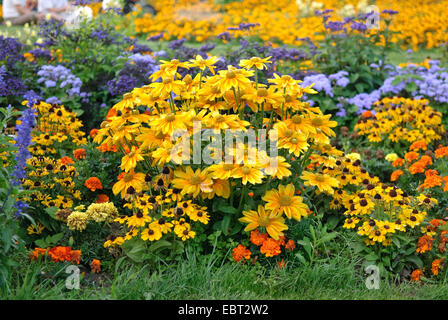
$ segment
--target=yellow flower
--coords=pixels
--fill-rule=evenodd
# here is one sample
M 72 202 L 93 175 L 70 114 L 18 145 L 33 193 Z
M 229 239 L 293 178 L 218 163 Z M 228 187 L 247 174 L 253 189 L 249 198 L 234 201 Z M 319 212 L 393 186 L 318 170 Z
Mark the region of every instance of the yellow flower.
M 395 153 L 390 153 L 386 155 L 385 158 L 387 161 L 392 162 L 393 162 L 399 158 L 397 154 Z
M 305 203 L 302 202 L 302 198 L 299 196 L 295 196 L 295 189 L 293 184 L 289 184 L 286 186 L 280 185 L 278 190 L 273 189 L 267 192 L 262 198 L 263 201 L 267 202 L 265 206 L 266 210 L 271 210 L 275 214 L 285 214 L 289 219 L 293 218 L 298 221 L 303 217 L 308 215 L 307 211 L 308 207 Z
M 248 69 L 257 68 L 258 70 L 267 69 L 266 64 L 268 63 L 272 63 L 272 62 L 268 60 L 273 57 L 271 56 L 270 56 L 263 59 L 258 57 L 253 57 L 247 60 L 248 59 L 244 59 L 240 61 L 239 66 Z
M 249 211 L 243 211 L 244 216 L 238 220 L 242 222 L 248 224 L 244 230 L 247 231 L 251 231 L 259 227 L 265 228 L 268 233 L 273 239 L 277 240 L 283 235 L 283 231 L 289 229 L 284 223 L 284 219 L 281 215 L 281 213 L 277 214 L 269 210 L 265 210 L 263 206 L 259 205 L 258 207 L 258 211 L 251 210 Z
M 175 177 L 172 182 L 174 187 L 181 190 L 182 194 L 192 194 L 196 198 L 200 192 L 208 193 L 213 191 L 212 186 L 213 183 L 211 178 L 211 174 L 206 170 L 202 171 L 198 168 L 195 172 L 189 165 L 184 171 L 181 169 L 177 169 L 173 172 Z
M 335 188 L 339 186 L 339 184 L 338 180 L 326 174 L 313 173 L 308 171 L 304 171 L 301 177 L 304 181 L 304 185 L 307 186 L 315 186 L 322 192 L 326 192 L 330 194 L 334 194 L 334 189 L 332 188 Z
M 132 146 L 132 148 L 130 152 L 125 155 L 122 159 L 120 168 L 126 172 L 130 172 L 129 171 L 134 169 L 139 161 L 144 161 L 144 158 L 141 153 L 141 150 L 134 146 Z

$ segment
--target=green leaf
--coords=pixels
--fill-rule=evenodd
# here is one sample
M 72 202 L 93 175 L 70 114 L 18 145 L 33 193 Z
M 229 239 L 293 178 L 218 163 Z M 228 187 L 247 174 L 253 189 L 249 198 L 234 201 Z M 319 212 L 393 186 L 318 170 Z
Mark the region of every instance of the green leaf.
M 221 224 L 221 229 L 224 234 L 227 235 L 229 234 L 229 228 L 231 220 L 231 216 L 227 215 L 228 216 L 224 216 L 224 217 Z
M 232 206 L 221 206 L 218 208 L 218 212 L 219 211 L 223 213 L 232 214 L 234 214 L 238 213 L 238 210 Z
M 368 261 L 377 261 L 379 258 L 376 254 L 372 252 L 372 253 L 369 254 L 365 256 L 365 259 Z
M 408 92 L 413 92 L 417 90 L 417 85 L 413 82 L 411 82 L 407 84 L 405 88 Z
M 138 238 L 134 238 L 123 243 L 121 247 L 125 252 L 126 255 L 132 260 L 136 262 L 143 262 L 145 258 L 145 254 L 147 253 L 147 244 L 142 240 Z
M 338 236 L 338 233 L 336 232 L 331 232 L 333 233 L 328 233 L 326 234 L 321 238 L 317 241 L 317 244 L 319 244 L 327 242 L 333 239 Z
M 306 265 L 307 263 L 306 259 L 299 253 L 296 253 L 295 256 L 302 264 Z
M 423 262 L 420 258 L 415 255 L 411 255 L 406 257 L 406 261 L 412 262 L 413 263 L 419 268 L 423 268 Z
M 153 253 L 160 250 L 171 247 L 172 245 L 172 243 L 166 240 L 158 240 L 157 242 L 153 243 L 149 246 L 149 252 L 151 252 Z
M 46 208 L 45 209 L 46 213 L 51 217 L 54 219 L 56 219 L 56 214 L 59 209 L 56 207 L 48 207 Z

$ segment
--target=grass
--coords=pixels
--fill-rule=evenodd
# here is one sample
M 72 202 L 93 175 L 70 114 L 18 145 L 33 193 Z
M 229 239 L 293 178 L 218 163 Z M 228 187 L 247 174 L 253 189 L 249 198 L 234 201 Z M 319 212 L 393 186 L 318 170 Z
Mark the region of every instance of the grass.
M 358 271 L 362 261 L 358 258 L 352 258 L 337 256 L 311 264 L 303 265 L 288 265 L 284 268 L 243 265 L 230 262 L 219 262 L 213 255 L 209 257 L 199 256 L 191 251 L 187 251 L 184 260 L 178 263 L 166 265 L 162 263 L 156 267 L 126 263 L 122 263 L 108 278 L 104 275 L 93 282 L 87 273 L 81 281 L 81 287 L 78 291 L 65 289 L 65 264 L 52 264 L 53 272 L 51 277 L 41 273 L 49 266 L 43 263 L 23 261 L 13 276 L 14 281 L 10 295 L 0 295 L 0 299 L 81 299 L 85 300 L 96 299 L 102 300 L 107 299 L 131 300 L 149 299 L 153 300 L 177 299 L 196 300 L 205 299 L 236 300 L 244 299 L 253 300 L 265 299 L 300 300 L 323 299 L 327 300 L 338 299 L 364 300 L 369 299 L 448 299 L 447 273 L 442 274 L 436 283 L 427 282 L 423 284 L 405 282 L 398 284 L 382 279 L 378 290 L 368 289 L 365 284 L 365 276 Z

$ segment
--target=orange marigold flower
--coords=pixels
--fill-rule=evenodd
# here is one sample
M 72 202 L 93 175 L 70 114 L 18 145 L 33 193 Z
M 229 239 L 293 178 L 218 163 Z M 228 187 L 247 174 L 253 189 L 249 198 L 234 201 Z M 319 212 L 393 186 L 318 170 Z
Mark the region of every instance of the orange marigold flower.
M 365 119 L 373 117 L 373 113 L 372 112 L 367 110 L 368 111 L 364 111 L 362 114 L 362 117 Z
M 251 255 L 251 252 L 244 246 L 240 244 L 235 248 L 233 250 L 233 254 L 232 252 L 233 259 L 237 262 L 244 261 L 243 259 L 249 260 Z
M 422 270 L 421 269 L 418 269 L 414 270 L 411 274 L 411 281 L 414 282 L 420 281 L 420 279 L 424 274 Z
M 404 164 L 404 160 L 403 158 L 400 158 L 396 159 L 396 160 L 392 162 L 393 167 L 397 167 L 405 165 Z
M 267 240 L 263 242 L 263 244 L 260 249 L 261 254 L 265 254 L 266 257 L 272 257 L 280 254 L 281 252 L 281 248 L 279 242 L 271 238 L 268 238 Z
M 434 239 L 427 235 L 424 235 L 418 239 L 418 247 L 416 250 L 416 252 L 421 253 L 423 253 L 427 251 L 430 251 L 432 247 L 432 243 Z
M 443 181 L 441 177 L 439 176 L 437 171 L 429 169 L 425 171 L 425 175 L 426 177 L 423 183 L 417 188 L 421 190 L 431 188 L 437 186 L 441 186 Z
M 70 261 L 75 262 L 77 263 L 75 264 L 79 264 L 80 263 L 81 253 L 82 255 L 81 250 L 71 250 L 70 253 Z
M 426 164 L 420 161 L 417 161 L 409 167 L 409 172 L 414 175 L 414 174 L 419 173 L 423 173 L 425 171 L 426 165 Z
M 110 199 L 109 198 L 106 194 L 99 194 L 96 203 L 104 203 L 109 202 Z
M 433 163 L 432 159 L 431 157 L 427 155 L 423 155 L 419 161 L 425 164 L 426 165 L 432 165 Z
M 92 139 L 97 135 L 99 130 L 95 128 L 91 130 L 89 134 Z
M 101 270 L 101 261 L 97 259 L 93 259 L 91 263 L 91 271 L 94 273 L 99 273 Z
M 430 224 L 435 228 L 440 227 L 438 226 L 443 225 L 447 223 L 444 220 L 440 219 L 434 219 L 430 221 Z
M 95 191 L 98 189 L 98 190 L 102 190 L 103 188 L 103 187 L 100 180 L 96 177 L 91 177 L 86 180 L 84 185 L 89 189 L 94 192 Z
M 409 150 L 413 151 L 417 151 L 422 150 L 424 151 L 427 150 L 427 145 L 425 141 L 421 140 L 413 142 L 409 148 Z
M 439 147 L 439 148 L 435 150 L 435 156 L 437 159 L 443 157 L 443 156 L 447 156 L 448 158 L 448 146 L 444 147 Z
M 73 151 L 74 157 L 76 160 L 85 159 L 85 149 L 80 148 L 78 149 L 77 149 Z
M 250 240 L 253 244 L 257 246 L 261 246 L 266 239 L 268 238 L 268 234 L 266 233 L 260 233 L 259 230 L 255 230 L 251 232 L 250 236 Z
M 70 252 L 71 252 L 71 248 L 67 246 L 67 247 L 66 247 L 59 246 L 51 248 L 48 252 L 48 254 L 54 262 L 58 262 L 71 261 L 72 258 Z
M 292 251 L 294 250 L 296 246 L 294 240 L 289 239 L 285 246 L 286 251 L 287 250 Z
M 33 252 L 32 251 L 32 255 L 31 259 L 34 260 L 39 260 L 37 259 L 41 256 L 45 256 L 45 254 L 47 251 L 47 249 L 39 248 L 35 248 Z
M 418 159 L 420 155 L 419 154 L 419 153 L 412 151 L 411 152 L 407 152 L 404 157 L 408 162 L 411 162 Z
M 393 181 L 397 181 L 400 176 L 404 174 L 404 172 L 400 169 L 396 170 L 391 174 L 391 176 L 390 180 Z
M 438 275 L 439 271 L 441 268 L 442 262 L 443 264 L 443 259 L 435 259 L 432 263 L 432 265 L 431 270 L 434 275 Z
M 74 161 L 71 157 L 65 156 L 61 158 L 60 161 L 62 164 L 66 165 L 74 163 Z

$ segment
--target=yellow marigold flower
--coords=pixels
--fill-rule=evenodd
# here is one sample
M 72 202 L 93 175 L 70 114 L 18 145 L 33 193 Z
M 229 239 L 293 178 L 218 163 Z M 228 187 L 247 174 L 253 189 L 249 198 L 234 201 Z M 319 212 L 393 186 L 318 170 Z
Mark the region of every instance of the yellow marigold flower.
M 86 211 L 87 216 L 88 215 L 89 219 L 93 220 L 96 222 L 102 222 L 106 221 L 111 222 L 117 217 L 118 217 L 118 211 L 112 202 L 108 202 L 104 203 L 91 203 Z
M 395 160 L 399 159 L 398 155 L 395 153 L 390 153 L 386 155 L 385 158 L 386 160 L 390 162 L 394 162 Z
M 73 211 L 67 218 L 67 226 L 72 230 L 82 231 L 86 229 L 88 222 L 88 216 L 85 212 Z

